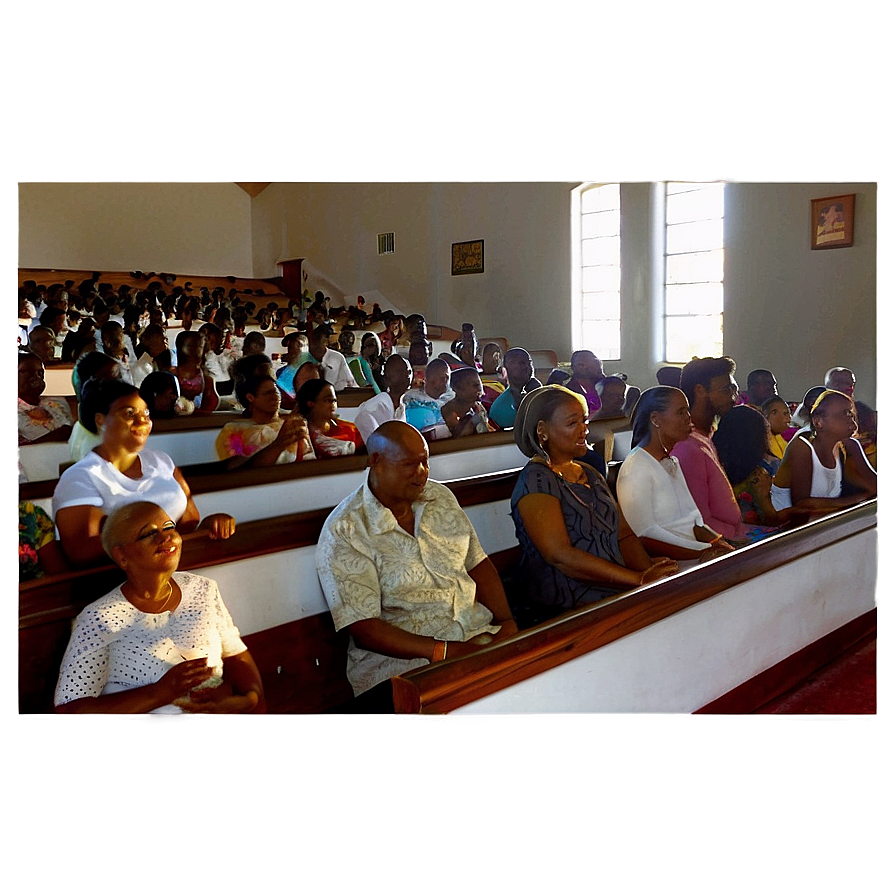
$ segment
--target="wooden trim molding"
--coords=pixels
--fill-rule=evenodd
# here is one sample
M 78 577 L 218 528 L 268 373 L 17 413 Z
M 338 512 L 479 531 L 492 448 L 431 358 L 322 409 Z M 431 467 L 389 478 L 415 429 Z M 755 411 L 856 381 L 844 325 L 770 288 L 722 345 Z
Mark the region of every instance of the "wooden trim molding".
M 564 615 L 469 656 L 417 669 L 392 679 L 395 711 L 406 713 L 446 713 L 585 654 L 709 598 L 741 582 L 876 526 L 877 500 L 872 500 L 776 535 L 724 557 L 702 564 L 698 567 Z

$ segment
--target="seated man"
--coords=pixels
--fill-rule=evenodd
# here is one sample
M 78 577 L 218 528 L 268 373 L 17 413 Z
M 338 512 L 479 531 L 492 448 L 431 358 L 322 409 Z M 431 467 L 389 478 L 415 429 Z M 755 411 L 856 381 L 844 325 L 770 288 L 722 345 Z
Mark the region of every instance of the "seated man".
M 844 367 L 835 367 L 827 371 L 824 382 L 825 388 L 841 392 L 853 398 L 856 380 L 853 370 Z
M 565 384 L 567 388 L 584 396 L 587 402 L 589 415 L 594 415 L 601 407 L 601 399 L 597 390 L 597 385 L 605 376 L 601 361 L 590 350 L 578 350 L 571 355 L 570 362 L 572 378 Z
M 676 443 L 669 453 L 678 460 L 688 488 L 706 526 L 721 534 L 729 542 L 742 544 L 752 537 L 750 528 L 743 523 L 740 508 L 711 437 L 715 427 L 715 420 L 734 408 L 739 389 L 734 378 L 735 362 L 728 357 L 694 359 L 686 364 L 682 371 L 680 388 L 688 400 L 693 428 L 688 437 Z M 755 537 L 762 535 L 763 531 L 755 531 Z
M 541 382 L 534 377 L 534 366 L 530 354 L 524 348 L 512 348 L 505 354 L 503 372 L 509 387 L 495 399 L 489 410 L 489 417 L 499 428 L 508 428 L 514 425 L 517 409 L 524 394 L 542 386 Z
M 402 396 L 402 403 L 405 408 L 405 420 L 423 434 L 428 441 L 451 437 L 451 432 L 446 425 L 441 413 L 442 406 L 453 398 L 454 394 L 449 387 L 450 371 L 448 363 L 442 359 L 436 358 L 429 362 L 425 368 L 423 387 L 419 389 L 411 389 Z
M 326 324 L 318 326 L 313 332 L 309 344 L 309 351 L 313 359 L 320 364 L 323 376 L 334 388 L 336 392 L 349 388 L 357 387 L 356 381 L 343 354 L 328 347 L 329 336 L 335 332 Z
M 407 423 L 388 420 L 368 440 L 369 466 L 367 481 L 335 508 L 325 523 L 317 546 L 316 567 L 337 631 L 347 627 L 350 636 L 346 674 L 356 696 L 372 692 L 358 707 L 359 711 L 392 711 L 390 678 L 426 664 L 475 652 L 481 646 L 517 633 L 498 572 L 481 547 L 473 527 L 448 488 L 428 479 L 428 448 L 423 436 Z
M 366 443 L 371 434 L 383 423 L 389 420 L 405 420 L 405 407 L 401 399 L 410 387 L 412 371 L 408 361 L 400 355 L 394 354 L 389 356 L 384 366 L 384 373 L 387 389 L 362 403 L 359 408 L 354 422 Z
M 760 410 L 765 402 L 777 395 L 777 382 L 771 371 L 764 369 L 755 369 L 748 374 L 746 391 L 738 394 L 737 404 L 746 404 Z

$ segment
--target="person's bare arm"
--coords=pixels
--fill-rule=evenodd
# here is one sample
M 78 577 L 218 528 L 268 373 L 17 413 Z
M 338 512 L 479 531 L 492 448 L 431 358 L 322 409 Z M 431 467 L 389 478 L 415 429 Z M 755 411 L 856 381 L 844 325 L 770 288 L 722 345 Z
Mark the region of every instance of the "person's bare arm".
M 55 514 L 54 520 L 59 536 L 60 545 L 65 556 L 72 565 L 80 567 L 96 565 L 102 562 L 110 562 L 102 546 L 100 538 L 101 527 L 106 515 L 101 507 L 90 505 L 79 505 L 60 509 Z
M 478 638 L 467 642 L 447 641 L 447 651 L 442 640 L 405 631 L 376 617 L 353 623 L 346 627 L 356 644 L 363 649 L 389 656 L 405 659 L 423 658 L 435 662 L 442 659 L 451 659 L 474 652 L 484 645 L 475 642 Z M 490 635 L 480 637 L 492 640 L 495 636 Z M 444 649 L 446 654 L 442 656 Z
M 200 658 L 183 662 L 173 667 L 155 683 L 112 694 L 81 698 L 59 705 L 54 709 L 58 713 L 145 713 L 157 708 L 171 704 L 210 677 L 212 670 L 208 667 L 206 658 Z
M 494 634 L 496 639 L 507 637 L 517 632 L 517 627 L 511 612 L 500 576 L 491 560 L 487 557 L 468 573 L 476 584 L 476 600 L 492 612 L 492 624 L 501 626 L 501 632 Z
M 865 492 L 847 497 L 825 498 L 811 497 L 813 458 L 814 448 L 801 440 L 793 440 L 786 449 L 785 459 L 789 453 L 790 490 L 792 507 L 800 510 L 829 512 L 854 505 L 868 496 Z
M 177 522 L 177 530 L 182 534 L 188 534 L 195 531 L 199 528 L 209 530 L 209 537 L 216 540 L 229 538 L 235 531 L 236 526 L 234 518 L 230 514 L 221 513 L 211 514 L 200 521 L 200 515 L 193 499 L 188 483 L 179 468 L 175 468 L 173 476 L 185 493 L 187 500 L 187 506 L 181 517 Z
M 849 484 L 862 490 L 862 494 L 852 496 L 858 500 L 863 500 L 877 495 L 877 473 L 869 462 L 859 442 L 853 437 L 842 442 L 846 455 L 844 466 L 844 477 Z
M 581 581 L 610 584 L 622 589 L 638 587 L 642 582 L 641 573 L 596 556 L 573 546 L 570 541 L 559 500 L 551 495 L 538 493 L 530 493 L 521 498 L 517 505 L 524 528 L 545 562 L 554 567 L 567 576 Z
M 177 703 L 185 712 L 196 713 L 262 713 L 266 711 L 261 675 L 249 651 L 247 650 L 241 653 L 223 660 L 223 684 L 217 688 L 203 689 L 191 692 L 189 701 Z

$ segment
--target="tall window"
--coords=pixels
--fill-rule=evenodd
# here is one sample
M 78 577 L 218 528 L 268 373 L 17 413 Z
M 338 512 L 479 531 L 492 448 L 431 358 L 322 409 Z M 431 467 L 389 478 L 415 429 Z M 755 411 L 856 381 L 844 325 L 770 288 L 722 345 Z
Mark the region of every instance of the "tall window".
M 588 348 L 603 360 L 617 360 L 621 358 L 620 243 L 620 184 L 615 184 L 582 186 L 573 192 L 573 318 L 574 324 L 573 349 Z
M 693 357 L 722 356 L 723 286 L 723 259 L 724 183 L 670 183 L 666 184 L 665 207 L 665 360 L 672 362 L 687 362 Z

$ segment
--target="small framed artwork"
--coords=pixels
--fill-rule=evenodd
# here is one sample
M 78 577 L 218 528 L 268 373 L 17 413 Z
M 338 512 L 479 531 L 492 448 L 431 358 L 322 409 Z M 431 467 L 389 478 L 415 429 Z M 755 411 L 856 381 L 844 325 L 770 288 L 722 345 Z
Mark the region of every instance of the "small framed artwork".
M 821 249 L 847 247 L 853 246 L 855 194 L 844 195 L 811 200 L 811 249 Z
M 484 273 L 484 239 L 464 242 L 453 243 L 451 249 L 451 275 L 479 273 Z

